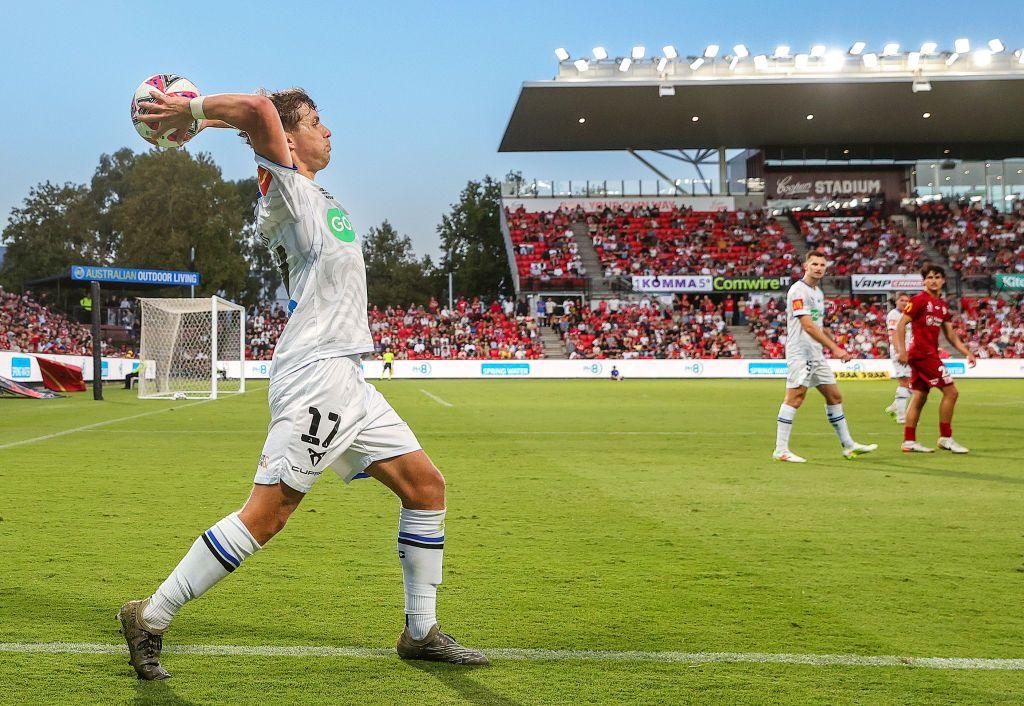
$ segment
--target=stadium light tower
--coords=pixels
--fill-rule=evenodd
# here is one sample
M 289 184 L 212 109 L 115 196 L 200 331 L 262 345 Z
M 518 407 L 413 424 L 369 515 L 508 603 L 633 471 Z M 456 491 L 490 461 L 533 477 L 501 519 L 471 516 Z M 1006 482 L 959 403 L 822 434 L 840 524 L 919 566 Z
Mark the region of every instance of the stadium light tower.
M 554 52 L 559 62 L 563 62 L 568 60 L 571 57 L 565 48 L 557 48 Z
M 735 56 L 741 58 L 745 58 L 749 56 L 749 51 L 747 47 L 743 44 L 738 44 L 733 47 L 733 51 Z
M 631 52 L 631 57 L 634 61 L 643 59 L 645 55 L 645 47 L 641 45 L 633 46 Z
M 954 45 L 955 52 L 958 54 L 964 54 L 970 52 L 970 43 L 969 39 L 965 38 L 959 38 L 955 40 Z
M 988 47 L 992 53 L 1000 53 L 1005 50 L 1004 44 L 998 38 L 988 41 Z
M 711 44 L 706 47 L 703 55 L 705 58 L 712 59 L 716 57 L 720 49 L 719 45 L 715 44 Z
M 928 56 L 936 53 L 937 47 L 938 46 L 936 42 L 928 41 L 930 42 L 925 42 L 921 45 L 920 52 L 921 56 Z
M 608 58 L 607 52 L 605 48 L 601 46 L 597 46 L 592 49 L 592 53 L 595 60 L 598 61 L 604 60 Z
M 678 55 L 677 51 L 673 45 L 667 45 L 663 47 L 663 55 L 668 59 L 672 60 L 677 59 Z
M 854 56 L 859 56 L 863 52 L 866 47 L 866 43 L 862 41 L 855 41 L 851 46 L 848 53 Z

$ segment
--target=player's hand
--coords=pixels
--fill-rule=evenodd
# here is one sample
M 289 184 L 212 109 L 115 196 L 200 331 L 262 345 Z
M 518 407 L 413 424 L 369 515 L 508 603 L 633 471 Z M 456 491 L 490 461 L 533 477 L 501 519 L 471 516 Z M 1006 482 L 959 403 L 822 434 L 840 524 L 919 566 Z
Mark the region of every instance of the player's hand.
M 177 128 L 185 131 L 191 126 L 194 120 L 191 112 L 190 99 L 186 97 L 168 95 L 156 90 L 150 90 L 152 101 L 140 103 L 140 109 L 137 118 L 145 122 L 159 122 L 163 132 L 165 128 Z
M 848 351 L 844 349 L 840 348 L 836 352 L 837 357 L 844 363 L 848 362 L 853 359 L 853 355 Z
M 976 357 L 973 353 L 969 353 L 967 357 L 968 363 L 971 368 L 975 367 L 977 362 Z
M 902 354 L 898 354 L 897 359 L 900 363 L 905 365 L 909 364 L 908 354 L 904 351 Z

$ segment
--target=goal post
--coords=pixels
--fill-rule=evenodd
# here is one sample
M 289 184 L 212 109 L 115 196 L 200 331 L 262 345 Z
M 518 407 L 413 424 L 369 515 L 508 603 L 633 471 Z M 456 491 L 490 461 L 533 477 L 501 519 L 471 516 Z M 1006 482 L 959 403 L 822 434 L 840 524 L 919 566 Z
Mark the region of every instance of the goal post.
M 208 298 L 141 298 L 141 334 L 139 380 L 139 399 L 215 399 L 221 394 L 245 392 L 244 358 L 245 350 L 245 307 L 216 296 Z

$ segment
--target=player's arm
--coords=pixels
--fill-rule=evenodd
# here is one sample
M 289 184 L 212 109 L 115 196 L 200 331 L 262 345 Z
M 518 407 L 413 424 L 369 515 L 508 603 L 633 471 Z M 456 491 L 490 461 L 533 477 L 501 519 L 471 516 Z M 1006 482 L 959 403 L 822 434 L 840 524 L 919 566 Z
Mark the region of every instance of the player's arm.
M 202 113 L 205 119 L 203 127 L 232 127 L 246 133 L 255 152 L 265 158 L 286 166 L 291 166 L 293 162 L 282 123 L 274 105 L 266 96 L 247 94 L 215 94 L 202 97 Z M 151 119 L 173 127 L 186 129 L 194 119 L 191 102 L 187 97 L 167 95 L 152 89 L 151 94 L 153 101 L 144 105 L 145 113 L 140 115 L 140 119 L 147 122 Z
M 971 367 L 976 366 L 976 358 L 972 352 L 965 346 L 950 321 L 945 321 L 942 325 L 943 332 L 946 338 L 954 348 L 966 357 Z
M 904 364 L 908 364 L 908 354 L 906 344 L 906 327 L 911 323 L 912 319 L 907 313 L 901 315 L 896 327 L 893 338 L 895 344 L 898 361 Z
M 827 333 L 823 328 L 815 325 L 810 315 L 799 315 L 798 318 L 803 329 L 810 337 L 827 348 L 837 357 L 845 362 L 851 359 L 852 355 L 836 343 Z

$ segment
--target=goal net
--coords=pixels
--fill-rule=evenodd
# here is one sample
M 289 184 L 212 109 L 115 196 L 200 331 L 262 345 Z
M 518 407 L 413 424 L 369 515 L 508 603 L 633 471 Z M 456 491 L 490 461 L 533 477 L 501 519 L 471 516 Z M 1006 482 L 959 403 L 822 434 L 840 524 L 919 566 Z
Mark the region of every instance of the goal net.
M 219 394 L 244 392 L 245 310 L 242 306 L 216 296 L 209 298 L 140 298 L 142 312 L 139 381 L 139 399 L 168 398 L 216 399 Z

